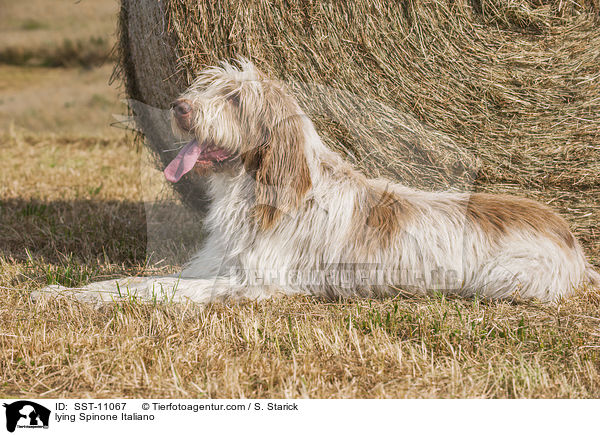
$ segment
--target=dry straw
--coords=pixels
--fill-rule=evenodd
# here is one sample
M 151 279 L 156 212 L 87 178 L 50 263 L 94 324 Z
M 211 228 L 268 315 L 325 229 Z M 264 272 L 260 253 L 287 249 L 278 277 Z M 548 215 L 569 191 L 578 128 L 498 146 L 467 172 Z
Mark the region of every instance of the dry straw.
M 600 9 L 598 0 L 409 0 L 405 1 L 357 0 L 352 2 L 299 0 L 285 1 L 123 0 L 120 21 L 121 70 L 130 98 L 164 109 L 202 67 L 241 55 L 251 59 L 271 76 L 286 81 L 329 144 L 370 174 L 389 176 L 421 188 L 472 187 L 479 190 L 509 191 L 545 200 L 565 212 L 579 235 L 594 253 L 598 253 L 596 225 L 600 216 L 597 201 L 600 185 Z M 173 143 L 163 116 L 139 109 L 138 123 L 162 164 L 173 157 Z M 201 184 L 192 177 L 176 187 L 190 205 L 200 206 Z

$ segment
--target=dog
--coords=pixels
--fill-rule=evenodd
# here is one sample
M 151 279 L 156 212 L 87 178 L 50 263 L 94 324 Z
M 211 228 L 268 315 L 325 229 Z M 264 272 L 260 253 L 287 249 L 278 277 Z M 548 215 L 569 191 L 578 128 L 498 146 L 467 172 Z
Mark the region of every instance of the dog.
M 260 300 L 278 295 L 307 294 L 328 298 L 392 296 L 404 291 L 424 293 L 436 291 L 493 299 L 532 298 L 553 303 L 584 284 L 600 284 L 600 275 L 593 270 L 565 220 L 546 206 L 528 199 L 480 193 L 431 192 L 416 190 L 388 180 L 368 178 L 323 143 L 314 126 L 282 83 L 267 78 L 249 61 L 241 58 L 236 64 L 226 63 L 205 69 L 171 107 L 172 128 L 187 143 L 163 172 L 169 181 L 175 183 L 192 170 L 206 177 L 212 202 L 204 223 L 208 235 L 203 246 L 178 276 L 124 278 L 92 284 L 72 293 L 82 300 L 112 300 L 123 293 L 144 299 L 164 298 L 175 301 Z M 68 289 L 53 285 L 45 290 L 62 293 Z

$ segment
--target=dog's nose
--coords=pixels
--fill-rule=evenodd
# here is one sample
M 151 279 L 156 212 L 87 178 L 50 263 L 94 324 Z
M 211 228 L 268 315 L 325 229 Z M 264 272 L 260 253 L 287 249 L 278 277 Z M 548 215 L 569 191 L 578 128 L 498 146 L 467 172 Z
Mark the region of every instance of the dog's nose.
M 171 104 L 171 108 L 173 111 L 174 117 L 179 128 L 185 131 L 190 131 L 192 127 L 192 120 L 193 116 L 192 113 L 193 109 L 190 101 L 185 99 L 178 99 Z
M 184 99 L 180 99 L 175 101 L 171 104 L 171 107 L 174 111 L 176 115 L 180 116 L 184 116 L 188 114 L 192 111 L 192 107 L 189 101 Z

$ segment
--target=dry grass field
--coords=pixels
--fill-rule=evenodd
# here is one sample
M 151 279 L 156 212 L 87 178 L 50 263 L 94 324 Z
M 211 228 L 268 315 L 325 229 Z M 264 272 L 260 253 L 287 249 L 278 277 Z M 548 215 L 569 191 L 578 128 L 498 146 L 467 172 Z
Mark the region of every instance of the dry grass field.
M 55 0 L 42 21 L 31 21 L 26 7 L 14 8 L 8 0 L 0 0 L 0 38 L 0 397 L 68 397 L 261 398 L 274 397 L 353 398 L 600 398 L 600 292 L 587 289 L 553 307 L 534 302 L 518 303 L 469 300 L 440 296 L 330 302 L 306 297 L 284 298 L 261 303 L 205 306 L 143 303 L 129 300 L 97 307 L 63 299 L 32 303 L 28 293 L 52 282 L 76 287 L 100 279 L 137 274 L 155 274 L 177 270 L 178 265 L 167 266 L 148 255 L 145 198 L 147 191 L 140 178 L 143 159 L 131 136 L 112 126 L 112 114 L 124 113 L 119 87 L 108 87 L 112 67 L 110 55 L 117 4 L 113 1 L 77 2 Z M 597 201 L 569 201 L 570 192 L 563 186 L 564 192 L 556 195 L 521 192 L 550 202 L 572 223 L 594 261 L 598 265 Z M 66 43 L 94 54 L 63 58 L 65 39 L 84 42 Z M 42 8 L 46 0 L 33 0 L 28 7 Z M 587 192 L 598 195 L 600 186 L 594 181 Z M 100 66 L 95 61 L 104 57 L 108 59 Z
M 122 136 L 122 131 L 110 127 L 113 113 L 125 112 L 117 86 L 107 86 L 113 70 L 112 49 L 116 39 L 115 22 L 119 3 L 115 0 L 75 2 L 68 0 L 58 0 L 54 1 L 34 0 L 23 3 L 6 0 L 0 0 L 0 90 L 0 130 L 5 131 L 14 128 L 32 132 L 111 137 Z

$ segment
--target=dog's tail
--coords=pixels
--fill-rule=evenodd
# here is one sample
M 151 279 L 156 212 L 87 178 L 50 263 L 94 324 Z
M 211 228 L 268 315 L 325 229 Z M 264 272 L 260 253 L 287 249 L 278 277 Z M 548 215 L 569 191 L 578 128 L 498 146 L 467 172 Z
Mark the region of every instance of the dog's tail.
M 600 273 L 594 270 L 592 266 L 588 263 L 585 270 L 585 276 L 587 283 L 594 287 L 599 288 L 600 288 Z

